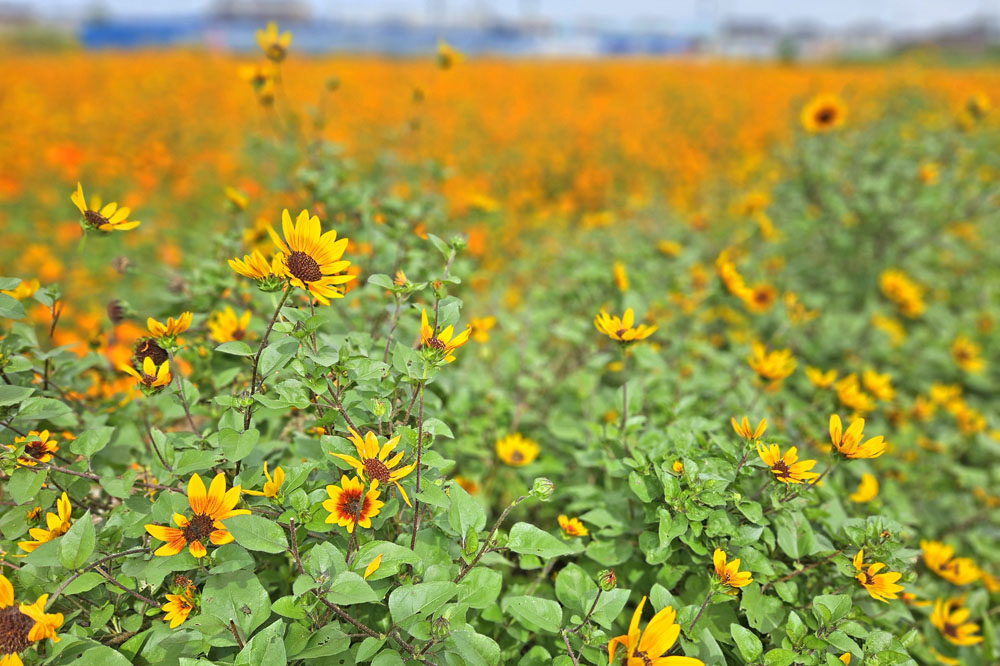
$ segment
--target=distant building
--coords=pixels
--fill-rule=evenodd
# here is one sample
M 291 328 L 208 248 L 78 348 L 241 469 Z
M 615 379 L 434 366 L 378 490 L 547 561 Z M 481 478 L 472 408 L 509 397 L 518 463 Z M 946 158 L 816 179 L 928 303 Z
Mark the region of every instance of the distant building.
M 764 20 L 740 19 L 727 22 L 722 25 L 715 39 L 714 50 L 717 54 L 727 57 L 742 59 L 772 59 L 778 56 L 782 38 L 781 31 L 773 24 Z
M 311 15 L 311 10 L 308 4 L 300 0 L 216 0 L 209 12 L 210 18 L 220 21 L 241 20 L 299 22 L 307 21 Z

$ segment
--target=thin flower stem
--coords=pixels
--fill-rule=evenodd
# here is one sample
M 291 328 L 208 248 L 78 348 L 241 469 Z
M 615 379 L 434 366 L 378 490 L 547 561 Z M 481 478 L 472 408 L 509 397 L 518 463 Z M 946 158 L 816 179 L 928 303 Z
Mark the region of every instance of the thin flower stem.
M 700 609 L 688 628 L 687 633 L 690 635 L 710 601 L 712 596 L 712 591 L 710 589 L 703 602 Z
M 632 455 L 626 439 L 626 426 L 628 410 L 627 393 L 627 381 L 622 384 L 622 412 L 619 429 L 619 438 L 623 446 L 625 454 L 630 457 Z
M 270 334 L 284 304 L 294 287 L 289 283 L 286 287 L 269 322 L 253 360 L 249 397 L 252 399 L 257 389 L 257 377 L 260 358 L 265 347 Z M 249 430 L 252 421 L 253 403 L 251 402 L 246 408 L 244 419 L 244 432 Z
M 395 308 L 392 317 L 389 331 L 388 332 L 384 349 L 382 362 L 386 364 L 388 357 L 390 345 L 395 330 L 398 324 L 399 314 L 401 308 L 402 302 L 398 294 L 394 294 L 395 300 Z
M 830 561 L 835 557 L 843 552 L 846 548 L 841 548 L 826 557 L 812 564 L 792 572 L 775 581 L 769 582 L 760 589 L 762 593 L 777 583 L 786 581 Z
M 574 666 L 579 666 L 578 660 L 571 647 L 566 630 L 562 628 L 561 633 L 562 637 L 569 656 Z
M 414 517 L 411 536 L 410 549 L 414 550 L 420 519 L 420 502 L 417 496 L 420 492 L 421 478 L 422 443 L 423 427 L 423 402 L 424 384 L 422 381 L 419 386 L 418 429 L 416 466 L 415 470 L 416 474 L 414 500 Z
M 245 647 L 244 641 L 240 635 L 238 629 L 235 624 L 235 621 L 231 619 L 228 627 L 230 631 L 234 637 L 238 645 L 241 650 Z
M 290 551 L 296 564 L 298 570 L 300 574 L 304 574 L 304 568 L 298 552 L 298 547 L 294 517 L 289 519 L 289 531 Z
M 598 587 L 596 596 L 589 610 L 583 620 L 575 627 L 570 630 L 575 632 L 581 628 L 585 624 L 586 624 L 594 612 L 603 591 L 602 588 Z
M 454 583 L 458 583 L 471 571 L 481 558 L 487 551 L 494 536 L 497 531 L 510 512 L 523 501 L 527 499 L 529 495 L 523 495 L 514 500 L 501 514 L 491 529 L 479 551 L 470 563 L 464 566 L 453 581 Z
M 61 584 L 48 600 L 46 607 L 47 608 L 58 598 L 66 587 L 84 573 L 101 565 L 110 560 L 129 555 L 148 552 L 149 549 L 145 547 L 139 547 L 115 553 L 102 558 L 79 570 Z
M 110 583 L 151 607 L 159 607 L 159 604 L 154 600 L 128 588 L 116 580 L 101 568 L 99 567 L 94 567 L 95 571 L 105 578 Z
M 185 415 L 192 432 L 197 434 L 198 430 L 193 420 L 192 415 L 183 390 L 183 380 L 180 375 L 179 370 L 176 375 L 173 376 L 172 381 L 177 384 L 176 388 L 178 396 L 182 405 Z M 173 353 L 169 356 L 173 362 Z

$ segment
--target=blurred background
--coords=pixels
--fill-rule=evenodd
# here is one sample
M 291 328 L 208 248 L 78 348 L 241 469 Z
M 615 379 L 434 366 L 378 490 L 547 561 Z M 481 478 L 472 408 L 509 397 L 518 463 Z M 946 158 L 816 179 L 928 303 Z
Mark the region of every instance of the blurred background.
M 439 38 L 466 53 L 521 57 L 694 56 L 815 61 L 883 59 L 918 50 L 938 53 L 947 58 L 993 58 L 997 55 L 999 0 L 842 0 L 838 2 L 804 3 L 794 0 L 502 0 L 377 0 L 361 2 L 322 0 L 62 0 L 0 1 L 0 40 L 23 49 L 79 45 L 90 50 L 195 45 L 217 50 L 248 51 L 255 49 L 254 30 L 265 20 L 276 20 L 294 31 L 297 52 L 319 53 L 421 54 L 431 51 Z

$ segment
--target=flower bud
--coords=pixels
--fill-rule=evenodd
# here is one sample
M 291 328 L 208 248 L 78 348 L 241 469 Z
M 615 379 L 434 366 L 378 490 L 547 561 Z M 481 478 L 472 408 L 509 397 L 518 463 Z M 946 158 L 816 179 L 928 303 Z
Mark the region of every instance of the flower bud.
M 431 635 L 442 639 L 448 635 L 450 627 L 450 623 L 448 619 L 443 617 L 436 617 L 430 623 L 430 631 Z
M 533 487 L 531 491 L 532 496 L 541 501 L 547 501 L 552 495 L 555 489 L 555 485 L 549 478 L 540 477 L 535 479 Z
M 602 570 L 598 575 L 598 584 L 601 589 L 606 592 L 609 592 L 615 589 L 617 585 L 616 575 L 613 569 L 608 569 L 606 570 Z

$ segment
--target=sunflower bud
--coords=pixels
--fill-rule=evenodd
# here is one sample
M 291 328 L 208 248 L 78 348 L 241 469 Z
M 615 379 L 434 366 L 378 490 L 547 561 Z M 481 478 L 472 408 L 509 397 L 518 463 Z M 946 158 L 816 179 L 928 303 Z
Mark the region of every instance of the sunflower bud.
M 447 618 L 441 617 L 436 617 L 430 623 L 430 632 L 432 636 L 439 638 L 443 638 L 449 635 L 450 622 Z
M 555 485 L 549 478 L 540 477 L 535 479 L 533 487 L 531 491 L 532 496 L 541 501 L 547 501 L 552 495 L 555 489 Z
M 602 570 L 598 575 L 598 584 L 601 590 L 608 592 L 614 590 L 617 586 L 617 582 L 616 575 L 613 569 L 609 569 L 607 570 Z
M 374 398 L 372 402 L 372 409 L 374 416 L 380 419 L 386 414 L 386 405 L 383 400 L 378 398 Z

